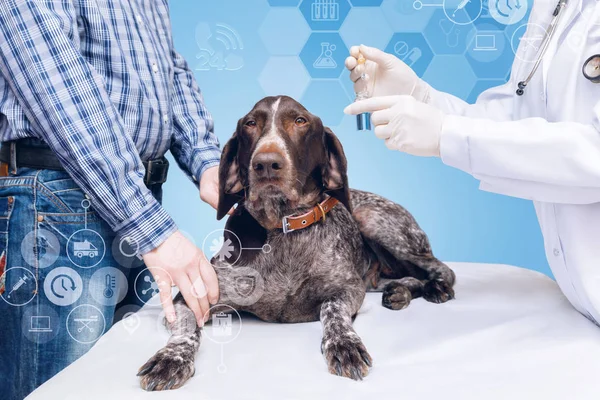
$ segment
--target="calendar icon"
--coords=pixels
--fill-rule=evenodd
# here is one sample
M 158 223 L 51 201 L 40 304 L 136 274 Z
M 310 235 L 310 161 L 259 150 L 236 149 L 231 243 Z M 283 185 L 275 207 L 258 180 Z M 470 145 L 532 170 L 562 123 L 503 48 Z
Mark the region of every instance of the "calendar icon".
M 232 335 L 232 314 L 227 314 L 220 312 L 212 315 L 212 335 L 215 337 L 227 337 Z
M 339 21 L 339 5 L 336 0 L 315 0 L 312 4 L 311 13 L 311 17 L 313 21 Z

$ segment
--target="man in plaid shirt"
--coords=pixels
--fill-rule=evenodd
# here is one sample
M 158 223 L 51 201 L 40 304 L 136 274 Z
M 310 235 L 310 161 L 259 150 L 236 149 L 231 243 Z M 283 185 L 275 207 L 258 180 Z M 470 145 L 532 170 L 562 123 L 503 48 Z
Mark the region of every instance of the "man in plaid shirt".
M 108 329 L 113 320 L 115 305 L 101 304 L 89 295 L 87 282 L 94 271 L 101 267 L 118 266 L 109 249 L 115 234 L 133 244 L 156 280 L 176 284 L 201 324 L 210 306 L 219 299 L 215 272 L 200 250 L 181 234 L 171 218 L 161 205 L 161 183 L 148 178 L 150 165 L 164 167 L 163 155 L 170 149 L 179 166 L 199 188 L 201 198 L 215 208 L 218 198 L 218 165 L 220 152 L 211 117 L 205 107 L 200 90 L 186 62 L 174 49 L 167 0 L 1 0 L 0 5 L 0 137 L 4 151 L 0 171 L 0 222 L 0 248 L 6 272 L 0 283 L 0 342 L 0 398 L 19 400 L 88 350 L 91 344 L 70 334 L 68 315 L 77 305 L 89 304 L 102 311 Z M 94 230 L 102 237 L 108 248 L 101 263 L 91 268 L 80 268 L 68 258 L 68 238 L 80 229 Z M 71 267 L 83 280 L 83 294 L 65 293 L 61 296 L 77 296 L 72 303 L 52 301 L 45 278 L 58 266 Z M 60 241 L 59 257 L 50 265 L 42 265 L 38 247 L 44 232 L 52 232 Z M 11 270 L 35 277 L 35 289 L 27 291 L 28 280 L 8 300 L 7 293 L 21 278 Z M 161 286 L 160 297 L 168 319 L 175 318 L 169 291 Z M 41 315 L 49 317 L 50 325 L 44 334 L 28 325 Z M 26 237 L 33 238 L 32 257 L 27 256 L 22 244 Z M 19 302 L 13 299 L 22 292 L 32 295 Z M 131 269 L 119 267 L 132 282 Z M 84 212 L 84 200 L 92 207 Z M 48 161 L 48 153 L 57 159 Z

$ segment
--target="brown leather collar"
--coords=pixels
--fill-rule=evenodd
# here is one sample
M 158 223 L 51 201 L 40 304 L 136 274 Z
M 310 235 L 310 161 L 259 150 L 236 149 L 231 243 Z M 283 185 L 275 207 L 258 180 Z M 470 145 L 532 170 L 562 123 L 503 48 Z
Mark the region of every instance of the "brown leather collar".
M 297 230 L 300 230 L 308 227 L 322 219 L 325 221 L 326 215 L 339 201 L 333 197 L 329 197 L 322 202 L 317 204 L 312 210 L 304 214 L 297 216 L 287 216 L 282 219 L 282 222 L 279 228 L 283 229 L 284 234 Z

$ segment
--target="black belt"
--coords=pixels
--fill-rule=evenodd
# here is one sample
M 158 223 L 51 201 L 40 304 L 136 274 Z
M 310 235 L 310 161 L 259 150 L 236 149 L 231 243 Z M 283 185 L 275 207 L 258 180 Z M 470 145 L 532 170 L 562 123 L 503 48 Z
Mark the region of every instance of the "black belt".
M 7 163 L 11 172 L 20 167 L 65 171 L 54 151 L 46 146 L 31 145 L 18 141 L 3 142 L 0 151 L 0 162 Z M 165 183 L 167 179 L 169 164 L 167 158 L 163 157 L 162 158 L 143 162 L 145 170 L 144 182 L 147 187 Z

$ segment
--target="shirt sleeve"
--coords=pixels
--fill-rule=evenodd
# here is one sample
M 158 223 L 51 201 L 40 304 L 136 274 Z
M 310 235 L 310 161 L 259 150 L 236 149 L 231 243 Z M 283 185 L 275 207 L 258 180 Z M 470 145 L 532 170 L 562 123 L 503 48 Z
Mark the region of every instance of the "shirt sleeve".
M 144 168 L 131 137 L 127 134 L 122 120 L 105 90 L 103 79 L 79 52 L 79 39 L 74 17 L 67 7 L 50 6 L 48 2 L 29 0 L 3 0 L 0 6 L 0 75 L 7 83 L 34 130 L 53 150 L 66 170 L 74 180 L 89 196 L 95 209 L 114 231 L 136 243 L 139 253 L 143 254 L 158 246 L 176 229 L 174 222 L 143 184 Z
M 592 123 L 588 124 L 573 122 L 550 122 L 540 118 L 534 118 L 505 122 L 498 122 L 485 119 L 476 119 L 459 116 L 447 116 L 442 129 L 440 149 L 443 162 L 468 173 L 481 180 L 481 189 L 501 194 L 544 202 L 575 204 L 586 204 L 600 202 L 600 101 L 593 107 L 594 117 Z
M 172 53 L 174 69 L 174 87 L 173 108 L 174 137 L 171 147 L 171 151 L 181 169 L 197 184 L 205 170 L 219 164 L 221 154 L 218 140 L 214 132 L 214 123 L 211 115 L 205 106 L 202 94 L 193 74 L 184 58 L 173 49 Z
M 447 114 L 476 118 L 486 118 L 498 121 L 508 121 L 513 119 L 513 104 L 516 87 L 512 80 L 502 85 L 491 88 L 483 92 L 479 95 L 475 104 L 470 104 L 457 97 L 447 93 L 441 92 L 431 87 L 429 91 L 430 97 L 428 103 L 438 108 Z

